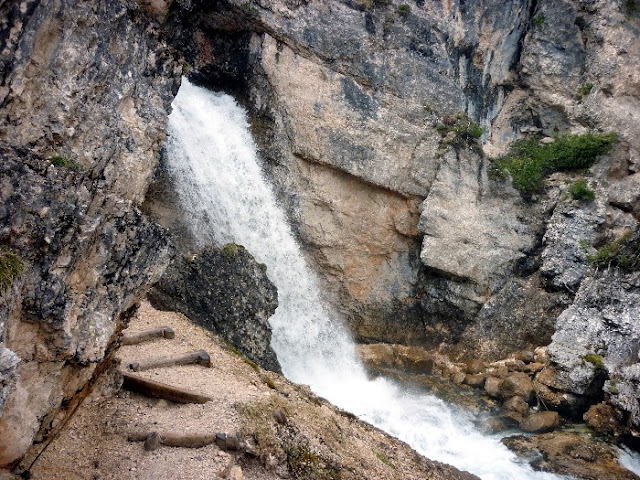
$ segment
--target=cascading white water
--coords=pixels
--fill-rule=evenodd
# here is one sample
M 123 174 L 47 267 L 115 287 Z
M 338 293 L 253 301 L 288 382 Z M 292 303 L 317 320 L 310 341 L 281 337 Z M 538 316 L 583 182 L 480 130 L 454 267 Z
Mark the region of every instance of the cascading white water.
M 285 217 L 261 171 L 244 112 L 230 96 L 211 92 L 192 85 L 185 78 L 173 104 L 166 147 L 168 168 L 174 179 L 183 208 L 190 219 L 193 234 L 201 244 L 234 242 L 244 245 L 255 258 L 268 266 L 268 276 L 278 289 L 279 306 L 271 319 L 273 334 L 272 344 L 286 376 L 293 381 L 308 384 L 319 395 L 406 442 L 425 456 L 474 473 L 485 480 L 542 479 L 558 479 L 553 475 L 533 472 L 528 465 L 518 463 L 515 456 L 495 438 L 480 435 L 469 421 L 432 396 L 409 392 L 396 384 L 384 379 L 369 380 L 355 354 L 352 340 L 337 318 L 320 299 L 314 274 L 306 264 Z

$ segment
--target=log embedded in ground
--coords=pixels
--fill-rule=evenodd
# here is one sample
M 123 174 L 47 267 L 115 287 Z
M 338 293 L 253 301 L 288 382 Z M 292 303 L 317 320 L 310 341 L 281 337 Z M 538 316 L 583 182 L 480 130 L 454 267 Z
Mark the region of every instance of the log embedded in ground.
M 171 366 L 186 365 L 195 364 L 207 367 L 207 368 L 211 367 L 211 362 L 209 354 L 204 350 L 200 350 L 195 352 L 185 354 L 161 357 L 142 360 L 138 362 L 133 362 L 128 365 L 130 369 L 136 372 L 157 368 Z
M 153 397 L 165 399 L 177 403 L 194 403 L 203 404 L 212 400 L 212 398 L 198 393 L 170 385 L 143 378 L 123 372 L 123 388 L 149 397 Z
M 175 333 L 173 329 L 169 327 L 162 327 L 156 329 L 133 333 L 123 335 L 121 339 L 121 345 L 134 345 L 155 339 L 160 338 L 172 339 L 175 337 Z
M 159 444 L 172 447 L 195 448 L 200 448 L 215 443 L 223 450 L 238 450 L 240 446 L 238 439 L 234 435 L 230 435 L 222 433 L 207 434 L 201 433 L 179 434 L 173 433 L 161 433 L 153 431 L 151 432 L 133 432 L 128 435 L 128 441 L 135 442 L 145 441 L 145 447 L 149 450 L 155 450 Z

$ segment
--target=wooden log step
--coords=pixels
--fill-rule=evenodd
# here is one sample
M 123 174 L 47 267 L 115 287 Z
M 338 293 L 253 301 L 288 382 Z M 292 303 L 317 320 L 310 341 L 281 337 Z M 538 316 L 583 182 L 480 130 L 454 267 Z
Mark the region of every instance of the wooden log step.
M 150 432 L 133 432 L 128 435 L 128 441 L 133 442 L 144 441 L 146 450 L 155 450 L 159 445 L 163 445 L 172 447 L 195 448 L 200 448 L 215 443 L 220 448 L 226 451 L 235 451 L 240 449 L 240 443 L 237 436 L 223 433 L 216 433 L 212 434 L 206 433 L 201 433 L 179 434 L 170 432 L 166 433 L 161 433 L 154 431 Z
M 129 368 L 133 371 L 137 372 L 162 367 L 194 364 L 203 366 L 209 368 L 211 367 L 211 360 L 209 354 L 204 350 L 199 350 L 194 352 L 178 355 L 167 356 L 141 360 L 137 362 L 133 362 L 129 364 Z
M 148 341 L 160 338 L 172 339 L 175 337 L 175 333 L 173 329 L 169 327 L 162 327 L 155 329 L 133 333 L 123 334 L 120 341 L 122 345 L 134 345 Z
M 128 373 L 122 372 L 123 378 L 123 388 L 146 396 L 165 399 L 177 403 L 192 403 L 203 404 L 212 400 L 212 398 L 202 394 L 170 385 L 142 378 Z

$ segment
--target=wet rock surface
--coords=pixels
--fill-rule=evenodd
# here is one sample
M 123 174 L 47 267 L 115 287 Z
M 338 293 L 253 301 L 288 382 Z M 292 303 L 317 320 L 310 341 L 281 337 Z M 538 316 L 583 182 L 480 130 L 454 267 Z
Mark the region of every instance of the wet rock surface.
M 195 252 L 179 257 L 168 267 L 160 281 L 153 286 L 148 295 L 155 308 L 181 312 L 196 323 L 217 333 L 250 359 L 266 369 L 280 371 L 280 365 L 270 345 L 271 329 L 268 320 L 278 306 L 276 287 L 268 279 L 265 269 L 257 263 L 244 247 L 232 243 L 222 248 L 206 247 Z
M 540 435 L 528 436 L 513 436 L 501 440 L 505 445 L 522 457 L 530 461 L 535 468 L 564 475 L 569 475 L 575 478 L 587 480 L 617 479 L 624 480 L 636 480 L 640 478 L 632 472 L 622 467 L 618 462 L 618 454 L 612 447 L 591 437 L 568 432 L 555 432 Z

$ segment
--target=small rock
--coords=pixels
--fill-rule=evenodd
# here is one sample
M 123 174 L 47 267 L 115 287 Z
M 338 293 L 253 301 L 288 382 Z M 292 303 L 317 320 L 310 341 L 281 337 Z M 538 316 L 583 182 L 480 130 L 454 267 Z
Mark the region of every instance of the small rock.
M 506 378 L 509 374 L 509 370 L 507 366 L 503 364 L 499 364 L 491 367 L 487 369 L 487 373 L 495 377 L 501 378 L 502 379 Z
M 538 363 L 547 363 L 549 362 L 549 358 L 546 347 L 539 347 L 535 349 L 534 354 L 534 361 Z
M 279 409 L 274 411 L 273 416 L 277 423 L 278 423 L 282 425 L 286 425 L 287 423 L 287 419 L 286 414 L 281 410 Z
M 520 396 L 528 402 L 531 398 L 533 393 L 533 384 L 530 378 L 525 373 L 514 373 L 503 380 L 499 388 L 499 392 L 500 398 L 506 399 L 515 396 Z
M 234 451 L 240 449 L 240 443 L 238 439 L 234 435 L 230 435 L 223 433 L 216 433 L 216 443 L 219 448 L 225 451 Z
M 534 433 L 541 433 L 550 431 L 556 428 L 559 424 L 560 418 L 557 412 L 551 411 L 547 411 L 543 412 L 539 412 L 525 418 L 520 424 L 521 429 L 527 432 Z
M 529 408 L 528 404 L 522 397 L 518 396 L 514 396 L 505 401 L 502 406 L 503 410 L 517 412 L 524 415 L 528 412 Z
M 519 360 L 525 363 L 530 363 L 534 362 L 535 356 L 534 352 L 530 351 L 521 351 L 516 354 L 515 357 L 516 360 Z
M 227 479 L 232 480 L 242 480 L 243 478 L 243 472 L 241 467 L 237 465 L 234 465 L 230 470 L 228 475 L 226 477 Z
M 466 363 L 466 372 L 469 374 L 478 374 L 484 372 L 486 367 L 485 363 L 482 360 L 478 359 L 474 359 L 469 361 Z
M 499 391 L 502 380 L 492 376 L 486 378 L 484 385 L 484 388 L 488 395 L 495 398 L 499 398 Z
M 520 372 L 524 371 L 524 370 L 526 366 L 525 364 L 522 360 L 512 359 L 507 361 L 506 360 L 505 364 L 510 371 Z
M 508 416 L 499 416 L 497 417 L 493 417 L 487 420 L 484 425 L 484 430 L 488 433 L 498 433 L 515 428 L 519 426 L 519 421 L 515 420 Z
M 463 383 L 470 386 L 478 388 L 482 388 L 484 386 L 485 380 L 485 375 L 481 374 L 466 374 Z
M 544 368 L 544 364 L 542 363 L 532 362 L 534 363 L 530 363 L 525 366 L 524 371 L 525 373 L 534 374 L 540 371 Z
M 157 449 L 159 447 L 161 438 L 160 437 L 159 433 L 154 431 L 154 432 L 149 433 L 144 443 L 144 449 L 148 451 L 153 451 Z
M 466 375 L 462 372 L 456 372 L 458 373 L 454 373 L 451 377 L 451 381 L 455 384 L 458 385 L 462 384 L 465 379 Z
M 620 425 L 618 417 L 614 408 L 610 405 L 604 402 L 599 404 L 591 406 L 589 410 L 584 414 L 583 418 L 587 425 L 602 432 L 609 433 L 613 433 L 620 430 Z
M 546 144 L 550 144 L 554 142 L 555 140 L 551 137 L 545 137 L 540 140 L 540 143 Z

